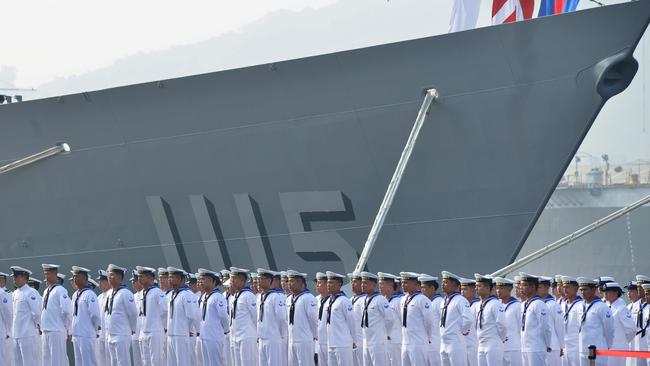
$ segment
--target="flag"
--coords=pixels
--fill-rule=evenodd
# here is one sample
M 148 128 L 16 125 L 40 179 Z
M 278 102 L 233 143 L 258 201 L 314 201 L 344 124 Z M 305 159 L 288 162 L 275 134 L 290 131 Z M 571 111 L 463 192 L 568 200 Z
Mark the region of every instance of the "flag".
M 534 0 L 493 0 L 492 15 L 492 24 L 500 24 L 513 22 L 532 18 L 534 7 Z
M 456 32 L 475 28 L 477 23 L 481 0 L 454 0 L 451 18 L 450 21 L 449 32 Z
M 539 17 L 558 14 L 575 11 L 580 0 L 542 0 L 538 14 L 538 18 Z

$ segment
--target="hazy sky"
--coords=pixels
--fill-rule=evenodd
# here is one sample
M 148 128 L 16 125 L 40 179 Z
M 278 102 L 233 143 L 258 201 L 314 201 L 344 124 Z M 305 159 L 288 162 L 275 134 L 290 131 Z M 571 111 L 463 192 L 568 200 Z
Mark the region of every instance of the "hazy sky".
M 153 0 L 99 2 L 83 0 L 68 0 L 60 2 L 31 0 L 4 3 L 0 16 L 3 34 L 0 44 L 0 87 L 36 88 L 37 92 L 23 92 L 26 99 L 94 90 L 147 81 L 164 79 L 372 45 L 446 33 L 453 0 L 300 0 L 192 1 L 190 6 L 179 1 Z M 642 65 L 639 74 L 628 90 L 610 101 L 602 112 L 581 148 L 584 153 L 597 156 L 607 152 L 617 163 L 650 156 L 650 121 L 646 116 L 649 91 L 644 94 L 644 86 L 649 81 L 647 56 L 649 44 L 647 35 L 635 55 Z M 489 26 L 491 1 L 483 0 L 478 26 Z M 579 9 L 597 6 L 588 0 L 582 0 Z M 623 1 L 603 0 L 607 5 Z

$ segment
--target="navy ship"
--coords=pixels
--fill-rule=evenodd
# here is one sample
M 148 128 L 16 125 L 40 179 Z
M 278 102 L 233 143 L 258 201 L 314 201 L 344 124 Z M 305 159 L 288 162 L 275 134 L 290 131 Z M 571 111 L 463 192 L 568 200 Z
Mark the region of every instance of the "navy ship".
M 124 266 L 179 266 L 191 271 L 199 267 L 293 268 L 312 273 L 326 269 L 345 273 L 353 270 L 426 91 L 435 87 L 441 95 L 431 107 L 392 207 L 366 268 L 370 270 L 435 272 L 447 268 L 463 273 L 490 273 L 514 260 L 605 102 L 628 87 L 639 66 L 632 55 L 650 20 L 650 1 L 644 0 L 492 27 L 250 67 L 0 106 L 0 166 L 64 142 L 70 146 L 70 151 L 0 175 L 0 268 L 16 264 L 33 269 L 50 262 L 98 269 L 114 262 Z

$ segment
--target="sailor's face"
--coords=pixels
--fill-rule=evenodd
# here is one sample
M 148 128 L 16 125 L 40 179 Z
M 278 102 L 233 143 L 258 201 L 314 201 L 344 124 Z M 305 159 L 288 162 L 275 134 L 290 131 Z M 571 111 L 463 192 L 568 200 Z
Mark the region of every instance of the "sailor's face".
M 491 287 L 487 284 L 480 282 L 479 281 L 476 285 L 476 294 L 481 297 L 488 297 L 491 293 Z
M 361 281 L 359 278 L 353 278 L 351 281 L 351 287 L 353 291 L 353 292 L 358 293 L 362 292 Z
M 376 284 L 374 281 L 368 279 L 365 279 L 361 280 L 361 287 L 362 291 L 368 294 L 374 293 L 375 292 Z
M 495 286 L 496 290 L 496 295 L 501 299 L 505 299 L 509 298 L 512 290 L 512 288 L 508 286 Z
M 339 292 L 342 284 L 339 280 L 335 279 L 328 279 L 327 282 L 327 288 L 330 295 L 334 295 Z
M 110 272 L 108 278 L 109 283 L 113 288 L 117 287 L 121 285 L 123 279 L 121 275 L 115 272 Z
M 45 279 L 47 283 L 52 284 L 57 283 L 57 271 L 51 270 L 47 271 L 44 271 L 44 279 Z
M 326 295 L 328 293 L 327 286 L 327 280 L 325 279 L 318 279 L 316 283 L 316 289 L 318 293 L 322 295 Z
M 394 283 L 393 281 L 382 280 L 379 283 L 381 294 L 385 296 L 389 295 L 393 293 Z
M 589 301 L 590 300 L 594 297 L 596 293 L 596 289 L 595 287 L 587 286 L 580 286 L 579 289 L 581 294 L 584 299 Z

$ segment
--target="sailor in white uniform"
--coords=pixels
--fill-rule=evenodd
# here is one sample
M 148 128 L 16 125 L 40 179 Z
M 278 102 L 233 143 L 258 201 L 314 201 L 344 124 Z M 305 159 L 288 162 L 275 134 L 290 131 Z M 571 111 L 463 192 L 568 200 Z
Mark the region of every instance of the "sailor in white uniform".
M 142 366 L 142 360 L 141 349 L 139 340 L 139 336 L 141 331 L 141 319 L 138 315 L 136 323 L 136 328 L 135 332 L 131 335 L 131 350 L 133 357 L 133 366 Z M 140 306 L 142 303 L 143 293 L 143 289 L 139 282 L 138 278 L 138 274 L 136 268 L 132 272 L 132 277 L 130 278 L 131 288 L 134 297 L 137 313 L 140 314 L 141 310 Z
M 404 296 L 400 284 L 399 277 L 389 273 L 379 272 L 377 275 L 379 280 L 380 292 L 388 300 L 390 307 L 387 315 L 393 318 L 393 325 L 388 332 L 387 357 L 390 366 L 401 366 L 401 352 L 402 326 L 400 302 L 402 296 Z
M 519 280 L 519 285 L 524 302 L 522 312 L 522 323 L 521 334 L 523 361 L 525 366 L 542 366 L 546 365 L 546 354 L 551 352 L 552 330 L 550 323 L 547 306 L 537 294 L 539 282 L 539 277 L 520 272 Z
M 496 294 L 500 301 L 500 307 L 501 319 L 506 331 L 506 337 L 503 346 L 503 360 L 502 365 L 507 366 L 522 366 L 521 343 L 521 304 L 519 299 L 511 296 L 514 284 L 512 280 L 505 278 L 497 277 L 493 279 L 496 290 Z
M 353 365 L 353 349 L 362 346 L 355 343 L 357 326 L 356 327 L 352 304 L 341 289 L 343 282 L 344 276 L 335 272 L 327 271 L 326 274 L 328 279 L 327 285 L 330 298 L 327 304 L 326 313 L 327 319 L 328 357 L 328 366 L 349 366 Z
M 501 311 L 500 301 L 492 292 L 494 286 L 492 277 L 478 274 L 475 274 L 476 288 L 476 292 L 480 299 L 475 325 L 477 330 L 478 346 L 478 353 L 477 362 L 479 366 L 501 366 L 503 362 L 503 355 L 504 343 L 507 337 L 507 331 L 505 326 L 504 315 Z
M 258 361 L 260 366 L 269 366 L 282 365 L 284 359 L 283 354 L 284 352 L 282 339 L 287 337 L 288 329 L 288 313 L 285 304 L 286 299 L 282 289 L 273 287 L 275 277 L 277 272 L 265 269 L 257 268 L 258 289 L 260 292 L 258 302 L 257 320 L 258 336 Z
M 111 287 L 108 281 L 108 273 L 104 270 L 98 270 L 98 275 L 97 279 L 101 293 L 98 296 L 98 301 L 100 309 L 100 328 L 97 340 L 97 361 L 99 366 L 106 366 L 110 365 L 110 357 L 107 344 L 105 320 L 107 315 L 104 310 L 106 306 Z
M 111 366 L 122 366 L 131 364 L 130 348 L 133 334 L 135 333 L 137 324 L 138 312 L 133 294 L 123 283 L 126 270 L 127 269 L 110 263 L 107 269 L 108 274 L 108 280 L 111 287 L 104 310 L 105 314 L 106 335 Z
M 329 294 L 327 288 L 327 277 L 325 273 L 321 272 L 317 272 L 315 278 L 315 289 L 318 294 L 316 297 L 318 316 L 318 338 L 315 346 L 316 348 L 315 352 L 317 355 L 317 361 L 319 366 L 327 366 L 327 326 L 325 312 L 326 305 L 329 298 Z
M 347 276 L 350 280 L 351 289 L 354 294 L 350 298 L 353 308 L 353 312 L 355 317 L 356 335 L 355 343 L 359 346 L 353 350 L 353 358 L 354 366 L 359 366 L 363 364 L 363 351 L 362 347 L 363 339 L 362 332 L 360 324 L 363 311 L 363 304 L 366 294 L 361 287 L 361 277 L 359 272 L 347 273 Z
M 221 277 L 219 273 L 201 268 L 198 270 L 199 282 L 202 287 L 203 292 L 200 310 L 200 320 L 201 318 L 199 338 L 201 346 L 202 361 L 204 366 L 218 366 L 225 365 L 224 350 L 225 335 L 230 332 L 228 310 L 228 305 L 225 298 L 218 288 Z
M 394 319 L 390 313 L 390 306 L 387 300 L 382 296 L 378 290 L 377 285 L 378 278 L 375 274 L 367 272 L 361 272 L 361 283 L 362 291 L 367 294 L 364 299 L 362 316 L 361 321 L 361 326 L 363 338 L 363 366 L 387 366 L 387 339 L 389 331 L 394 325 Z
M 67 337 L 70 333 L 70 329 L 72 313 L 72 304 L 67 291 L 63 286 L 59 285 L 58 272 L 59 265 L 51 264 L 42 264 L 42 266 L 47 287 L 44 292 L 41 315 L 42 349 L 43 365 L 63 365 L 67 363 L 66 346 L 66 341 Z
M 466 365 L 468 358 L 465 338 L 470 332 L 474 322 L 468 300 L 459 293 L 462 278 L 448 271 L 443 271 L 441 275 L 442 281 L 442 289 L 445 295 L 444 301 L 441 304 L 441 318 L 440 322 L 441 342 L 441 364 L 444 366 Z
M 579 310 L 582 306 L 582 299 L 578 294 L 578 286 L 577 279 L 569 276 L 562 276 L 562 285 L 565 295 L 565 299 L 562 304 L 563 312 L 563 317 L 565 329 L 565 352 L 563 365 L 568 366 L 579 366 L 579 342 L 578 342 L 580 323 Z
M 200 332 L 199 326 L 201 325 L 198 321 L 194 323 L 196 328 L 192 330 L 192 334 L 190 336 L 190 345 L 192 349 L 191 356 L 191 365 L 202 365 L 202 356 L 200 346 L 200 341 L 196 335 L 196 334 Z M 197 274 L 193 273 L 187 273 L 186 278 L 187 284 L 197 300 L 197 303 L 199 307 L 201 306 L 202 292 L 201 286 L 199 284 L 198 278 Z
M 138 281 L 143 290 L 142 294 L 139 298 L 139 314 L 140 331 L 137 335 L 139 340 L 140 354 L 143 366 L 154 366 L 166 364 L 165 356 L 165 330 L 167 319 L 168 305 L 165 295 L 161 289 L 154 284 L 156 269 L 149 267 L 137 266 Z
M 288 331 L 288 364 L 292 366 L 297 365 L 314 365 L 314 345 L 318 335 L 317 303 L 315 298 L 306 287 L 306 280 L 307 274 L 291 270 L 287 271 L 288 284 L 291 294 L 287 307 Z
M 36 290 L 37 298 L 39 309 L 42 309 L 43 299 L 40 293 L 40 288 L 42 284 L 42 281 L 34 277 L 30 277 L 27 284 L 31 287 Z M 34 358 L 39 365 L 43 363 L 42 352 L 42 331 L 39 325 L 39 335 L 36 339 L 35 348 L 36 356 L 35 354 Z
M 72 279 L 77 289 L 73 295 L 71 302 L 73 308 L 72 310 L 71 333 L 74 352 L 74 360 L 76 366 L 97 366 L 96 338 L 101 324 L 101 319 L 99 303 L 96 295 L 91 286 L 89 276 L 91 270 L 77 266 L 73 266 L 71 271 L 72 275 Z
M 247 285 L 249 277 L 249 270 L 231 267 L 230 284 L 234 293 L 230 311 L 231 342 L 233 349 L 233 366 L 246 366 L 255 365 L 257 361 L 257 309 L 256 296 Z
M 480 299 L 476 296 L 475 283 L 473 279 L 461 278 L 461 295 L 466 298 L 470 305 L 471 318 L 475 320 L 478 313 L 478 310 Z M 469 332 L 465 337 L 465 341 L 467 350 L 468 366 L 474 366 L 477 364 L 478 356 L 478 344 L 477 331 L 475 321 L 473 321 Z
M 222 293 L 225 298 L 228 305 L 227 310 L 230 316 L 230 305 L 233 299 L 232 296 L 232 290 L 230 286 L 230 271 L 227 269 L 222 269 L 220 272 L 221 276 L 222 286 Z M 224 353 L 225 365 L 232 366 L 232 355 L 233 353 L 231 339 L 231 331 L 225 335 L 224 346 Z
M 172 289 L 169 296 L 169 302 L 167 322 L 167 366 L 180 366 L 191 365 L 192 353 L 194 349 L 190 341 L 190 336 L 197 327 L 196 325 L 199 320 L 199 312 L 198 301 L 187 285 L 185 281 L 187 273 L 184 270 L 173 267 L 168 267 L 167 270 L 169 283 Z
M 0 272 L 0 347 L 3 357 L 0 357 L 0 366 L 11 365 L 13 357 L 11 336 L 13 331 L 11 329 L 13 316 L 13 305 L 11 293 L 7 292 L 6 285 L 6 281 L 9 276 L 8 273 Z
M 637 284 L 635 280 L 634 281 L 630 281 L 625 287 L 626 293 L 630 301 L 627 305 L 627 307 L 631 312 L 632 308 L 632 305 L 639 300 L 639 294 Z
M 540 276 L 538 290 L 538 294 L 542 300 L 546 305 L 548 309 L 548 314 L 549 322 L 552 331 L 551 346 L 552 351 L 547 353 L 547 366 L 561 366 L 561 350 L 565 348 L 565 328 L 562 309 L 550 292 L 552 284 L 553 278 L 550 277 Z
M 610 307 L 614 324 L 614 336 L 611 348 L 618 350 L 625 350 L 633 339 L 636 333 L 636 325 L 629 310 L 626 306 L 625 302 L 621 297 L 623 290 L 622 286 L 615 282 L 610 282 L 603 285 L 602 289 L 606 300 L 606 304 Z M 623 366 L 627 363 L 625 358 L 610 358 L 608 362 L 608 366 Z
M 429 342 L 429 352 L 428 357 L 430 366 L 438 366 L 441 364 L 440 353 L 440 342 L 441 344 L 440 327 L 441 303 L 443 302 L 443 298 L 437 291 L 439 287 L 438 278 L 427 274 L 420 274 L 418 278 L 421 288 L 421 292 L 432 302 L 432 315 L 433 319 L 431 325 L 432 327 Z
M 650 284 L 650 277 L 645 275 L 637 275 L 636 277 L 637 289 L 639 298 L 637 302 L 633 303 L 631 312 L 637 328 L 636 330 L 636 334 L 633 341 L 633 350 L 640 351 L 648 351 L 648 338 L 646 325 L 643 316 L 645 309 L 648 305 L 645 298 L 645 291 L 642 284 Z M 631 361 L 636 365 L 639 366 L 647 366 L 647 360 L 638 358 Z
M 583 304 L 579 309 L 579 313 L 581 321 L 579 333 L 579 339 L 580 361 L 582 366 L 587 366 L 591 364 L 588 358 L 588 346 L 595 345 L 597 349 L 604 350 L 611 348 L 614 337 L 614 323 L 610 309 L 596 294 L 598 285 L 598 280 L 584 277 L 579 277 L 577 280 L 579 284 L 583 300 Z M 596 360 L 596 365 L 607 365 L 608 361 L 608 357 L 598 357 Z
M 432 337 L 431 336 L 433 318 L 433 311 L 430 300 L 420 291 L 421 286 L 418 281 L 419 274 L 412 272 L 400 272 L 402 287 L 406 294 L 400 301 L 400 316 L 402 328 L 402 342 L 401 357 L 403 366 L 411 366 L 428 365 L 429 349 L 429 341 Z
M 32 273 L 30 270 L 16 266 L 11 267 L 16 289 L 12 294 L 13 306 L 12 338 L 14 343 L 13 347 L 14 351 L 14 362 L 16 366 L 33 366 L 41 364 L 37 358 L 39 353 L 37 349 L 40 325 L 40 319 L 41 305 L 39 301 L 40 296 L 35 289 L 31 288 L 27 284 L 29 277 Z

